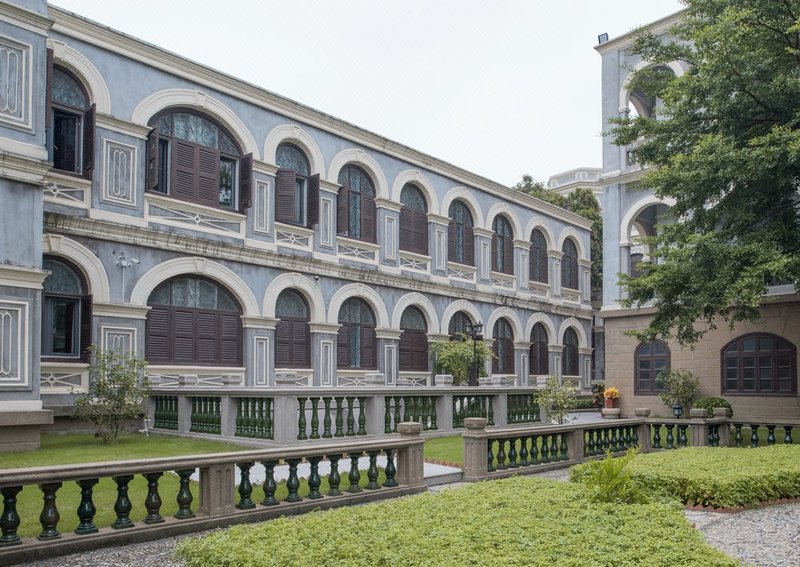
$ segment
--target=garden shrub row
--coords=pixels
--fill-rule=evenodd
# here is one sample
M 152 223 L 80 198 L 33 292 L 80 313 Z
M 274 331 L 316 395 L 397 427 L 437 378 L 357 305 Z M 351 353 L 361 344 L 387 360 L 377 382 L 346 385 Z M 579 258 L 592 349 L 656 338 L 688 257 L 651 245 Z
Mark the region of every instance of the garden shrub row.
M 529 477 L 516 477 L 436 493 L 403 498 L 369 505 L 314 512 L 299 517 L 283 518 L 259 524 L 236 526 L 202 538 L 184 540 L 177 551 L 189 567 L 239 566 L 244 567 L 277 566 L 342 566 L 365 565 L 424 566 L 502 565 L 561 566 L 609 565 L 620 566 L 733 566 L 739 563 L 707 545 L 699 532 L 691 527 L 676 504 L 613 505 L 591 503 L 587 490 L 580 485 Z

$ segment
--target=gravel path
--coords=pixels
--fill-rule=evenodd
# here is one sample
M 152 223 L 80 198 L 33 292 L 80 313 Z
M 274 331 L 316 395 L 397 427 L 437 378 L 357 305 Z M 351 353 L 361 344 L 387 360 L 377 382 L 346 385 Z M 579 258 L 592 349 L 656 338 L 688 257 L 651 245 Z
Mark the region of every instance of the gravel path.
M 800 567 L 800 502 L 729 513 L 686 511 L 686 516 L 704 535 L 707 542 L 714 547 L 751 565 L 762 567 Z M 128 567 L 185 567 L 173 555 L 177 543 L 186 536 L 168 538 L 152 542 L 105 549 L 26 564 L 32 567 Z M 568 472 L 564 469 L 541 473 L 536 476 L 558 480 L 567 480 Z M 431 487 L 431 491 L 438 491 L 466 486 L 465 482 Z

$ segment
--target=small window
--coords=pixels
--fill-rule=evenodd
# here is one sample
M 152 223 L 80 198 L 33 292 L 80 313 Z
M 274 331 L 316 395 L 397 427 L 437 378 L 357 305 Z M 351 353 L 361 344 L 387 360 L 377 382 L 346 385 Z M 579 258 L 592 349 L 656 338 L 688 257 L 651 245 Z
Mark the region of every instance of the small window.
M 338 334 L 338 344 L 337 349 L 338 369 L 376 369 L 376 345 L 375 322 L 372 310 L 363 299 L 354 297 L 346 300 L 340 309 L 338 322 L 340 326 Z
M 424 316 L 418 308 L 411 306 L 404 311 L 400 323 L 401 332 L 399 350 L 399 370 L 404 371 L 429 371 L 427 324 Z
M 503 215 L 498 215 L 493 222 L 493 241 L 492 270 L 507 274 L 514 274 L 513 257 L 513 231 L 510 223 Z
M 640 395 L 657 394 L 663 390 L 663 386 L 657 380 L 659 374 L 670 369 L 671 352 L 666 343 L 658 339 L 649 343 L 640 343 L 634 354 L 635 393 Z
M 549 342 L 546 327 L 541 323 L 536 323 L 531 331 L 530 364 L 530 375 L 534 376 L 549 375 Z
M 579 360 L 578 339 L 576 331 L 569 327 L 564 333 L 563 364 L 563 374 L 566 376 L 579 376 Z
M 48 358 L 60 358 L 88 361 L 88 348 L 91 343 L 91 297 L 85 294 L 86 287 L 78 270 L 62 260 L 53 258 L 43 258 L 43 270 L 50 272 L 43 284 L 42 347 L 42 356 Z
M 728 394 L 793 394 L 797 393 L 796 349 L 793 344 L 780 336 L 762 333 L 743 335 L 722 348 L 721 352 L 722 362 L 722 392 Z
M 534 229 L 531 234 L 530 259 L 530 280 L 541 283 L 548 283 L 548 256 L 547 243 L 544 235 L 542 231 L 538 229 Z
M 284 290 L 278 297 L 276 304 L 276 316 L 279 320 L 275 330 L 275 368 L 310 368 L 310 343 L 309 310 L 305 298 L 295 290 Z
M 464 311 L 459 311 L 454 314 L 450 320 L 448 328 L 448 332 L 451 338 L 460 334 L 465 335 L 467 334 L 468 326 L 473 324 L 472 319 Z
M 514 339 L 512 327 L 506 319 L 502 318 L 495 323 L 494 330 L 494 337 L 493 350 L 495 357 L 493 360 L 493 373 L 498 374 L 514 374 Z
M 565 240 L 562 249 L 562 260 L 561 264 L 562 272 L 561 285 L 565 288 L 575 290 L 579 290 L 578 259 L 576 244 L 569 238 Z
M 54 169 L 65 172 L 90 177 L 93 168 L 95 116 L 94 105 L 89 105 L 89 97 L 79 80 L 70 72 L 52 64 L 52 51 L 48 50 L 48 81 L 50 88 L 47 101 L 46 118 L 47 142 L 49 157 L 53 164 Z
M 407 184 L 402 188 L 400 198 L 402 206 L 400 214 L 399 249 L 424 255 L 428 255 L 428 238 L 427 205 L 421 190 L 413 184 Z
M 343 236 L 369 242 L 376 242 L 376 211 L 374 199 L 375 195 L 374 185 L 368 174 L 359 166 L 349 164 L 342 168 L 338 177 L 338 183 L 342 186 L 339 191 L 337 205 L 337 233 Z
M 449 261 L 471 266 L 474 266 L 474 245 L 473 218 L 471 212 L 464 202 L 457 200 L 450 205 L 448 214 L 450 218 L 448 237 L 448 259 Z

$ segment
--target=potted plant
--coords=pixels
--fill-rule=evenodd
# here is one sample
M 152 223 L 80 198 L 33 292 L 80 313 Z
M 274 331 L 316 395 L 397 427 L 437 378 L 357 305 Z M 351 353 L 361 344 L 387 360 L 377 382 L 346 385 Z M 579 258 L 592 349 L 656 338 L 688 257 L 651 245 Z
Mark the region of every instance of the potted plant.
M 609 409 L 614 408 L 616 400 L 620 398 L 621 395 L 619 390 L 615 387 L 612 386 L 604 390 L 605 407 Z

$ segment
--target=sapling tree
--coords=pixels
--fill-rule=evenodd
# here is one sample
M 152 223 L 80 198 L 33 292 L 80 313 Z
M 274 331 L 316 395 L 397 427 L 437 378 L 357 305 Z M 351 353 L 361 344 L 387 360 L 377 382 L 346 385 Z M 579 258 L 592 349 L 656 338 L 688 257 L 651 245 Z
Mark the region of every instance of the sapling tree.
M 458 333 L 456 340 L 436 341 L 431 344 L 430 349 L 435 358 L 435 366 L 437 373 L 452 374 L 454 385 L 467 384 L 471 370 L 477 365 L 480 377 L 485 375 L 485 362 L 494 357 L 493 352 L 484 341 L 472 341 L 470 337 Z
M 577 407 L 576 389 L 570 383 L 560 384 L 556 377 L 550 376 L 547 380 L 545 386 L 538 394 L 538 399 L 540 406 L 547 414 L 551 419 L 555 419 L 559 425 L 567 422 L 567 413 Z

